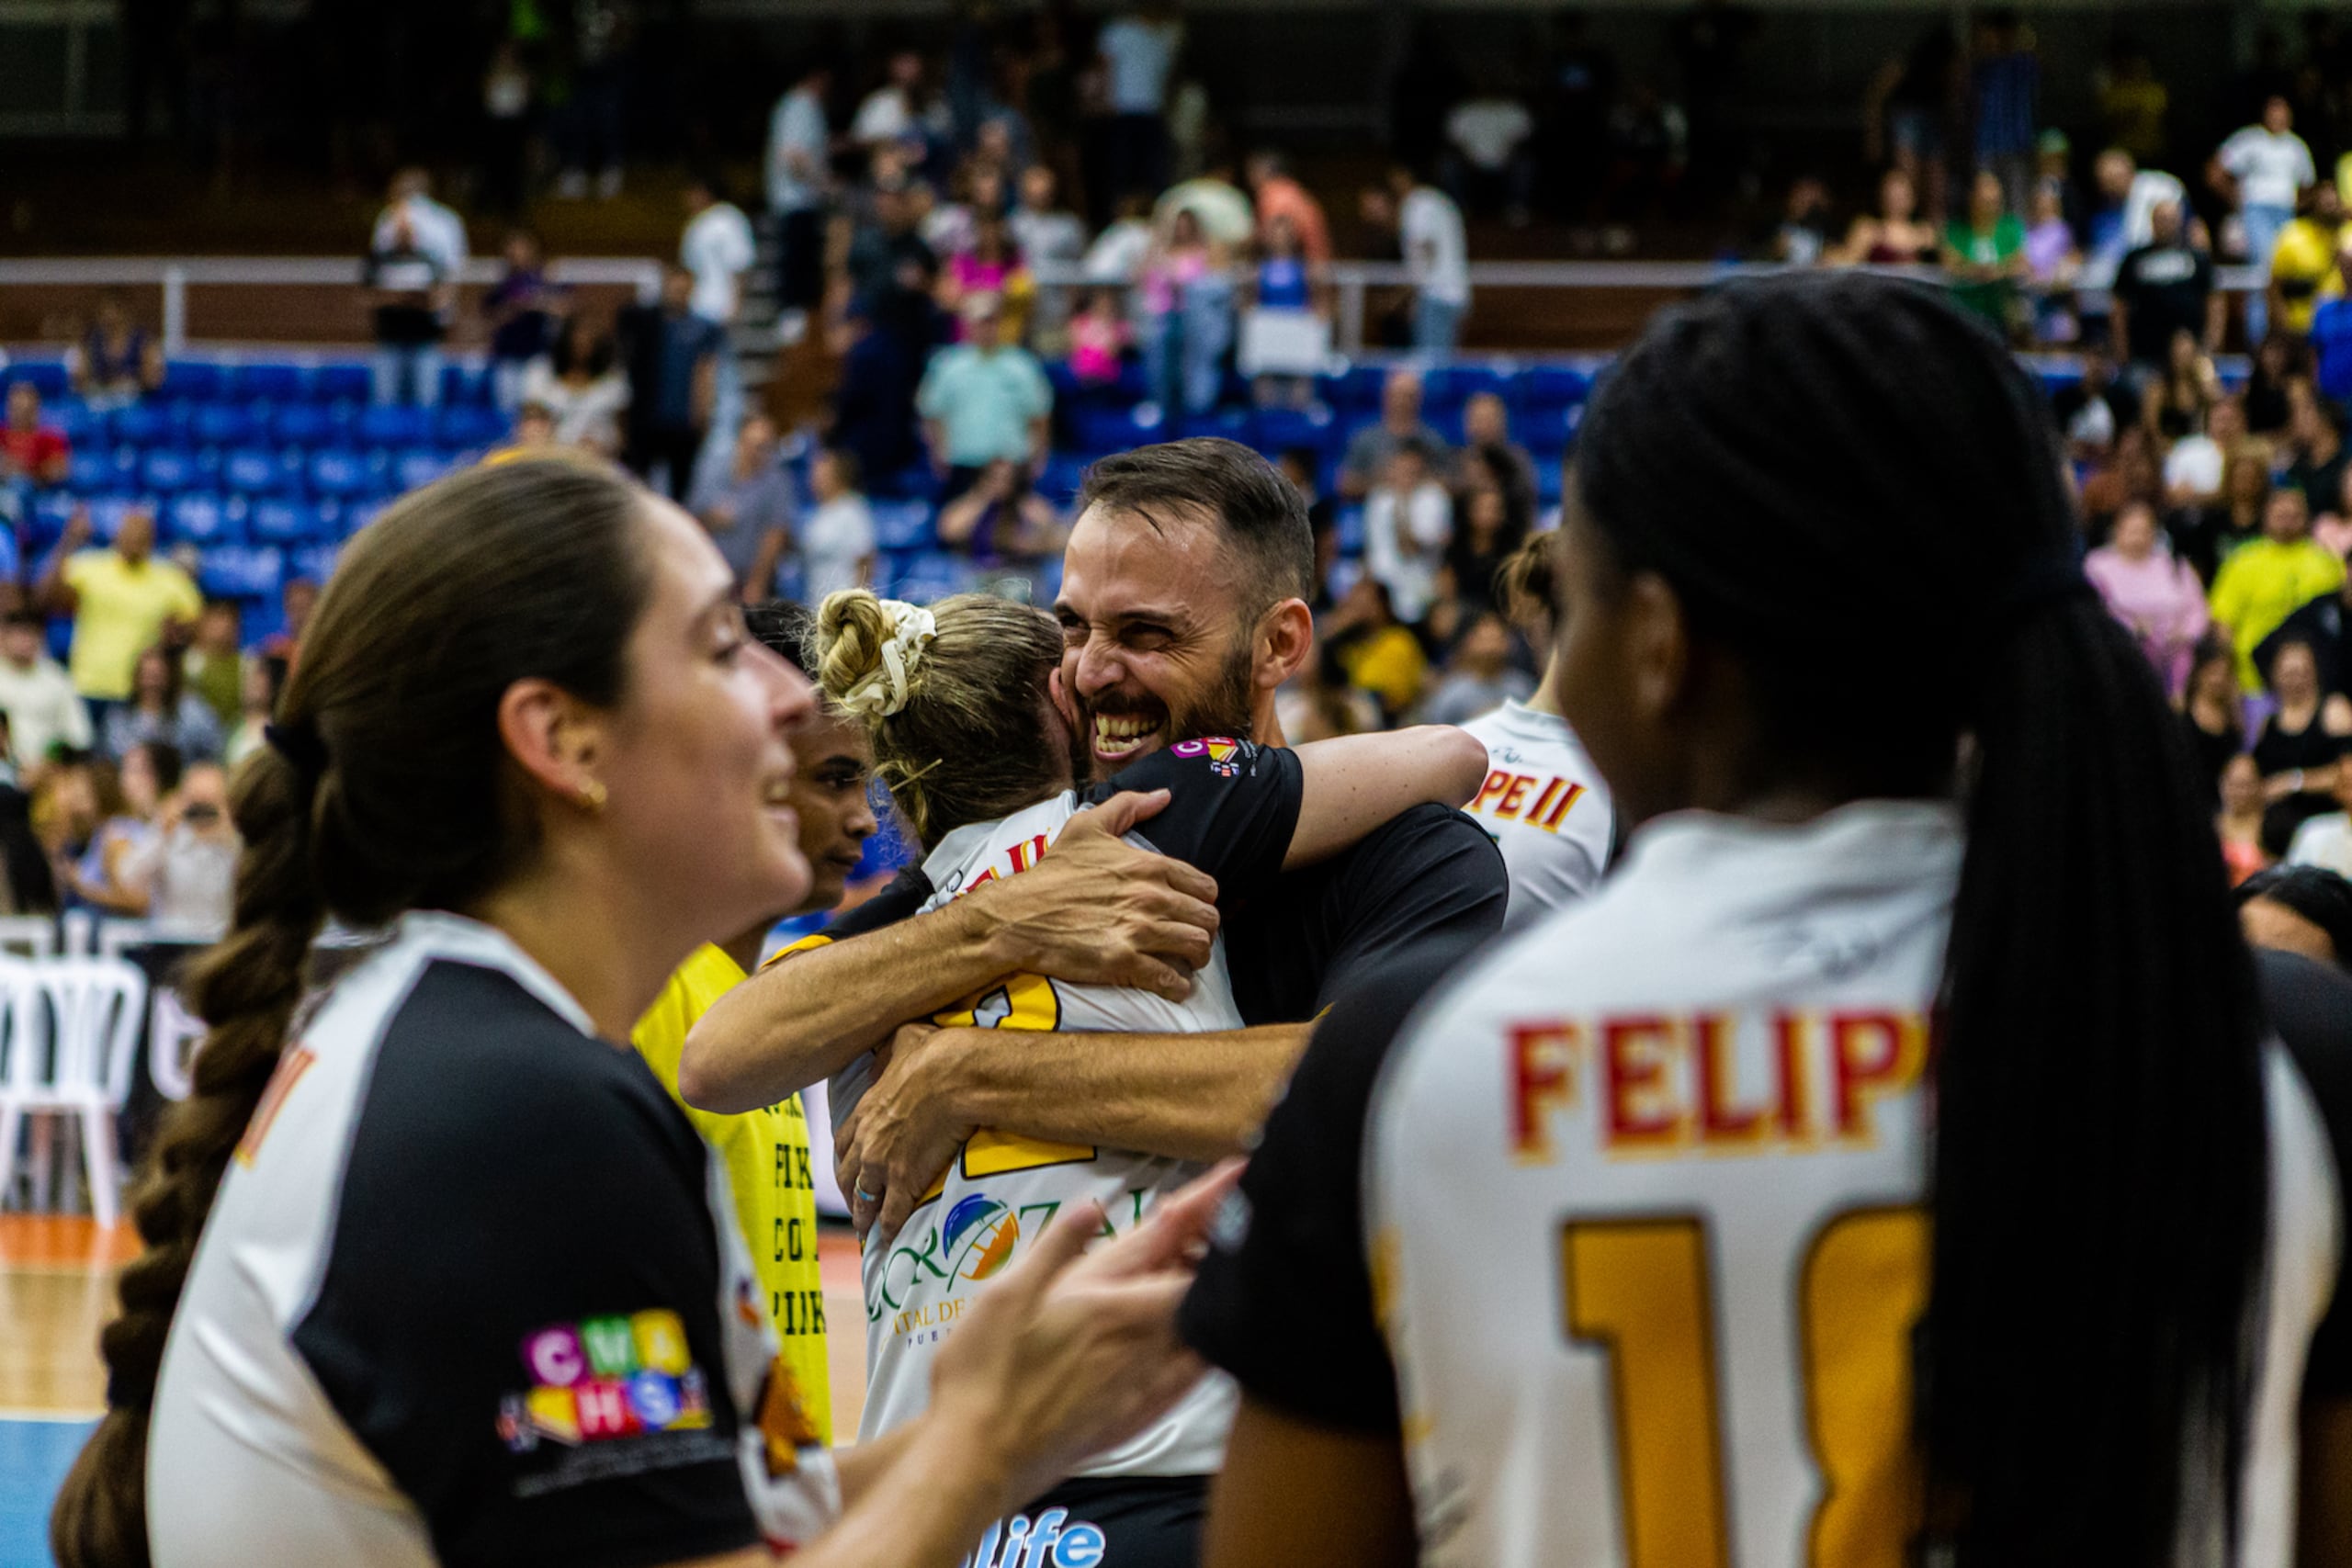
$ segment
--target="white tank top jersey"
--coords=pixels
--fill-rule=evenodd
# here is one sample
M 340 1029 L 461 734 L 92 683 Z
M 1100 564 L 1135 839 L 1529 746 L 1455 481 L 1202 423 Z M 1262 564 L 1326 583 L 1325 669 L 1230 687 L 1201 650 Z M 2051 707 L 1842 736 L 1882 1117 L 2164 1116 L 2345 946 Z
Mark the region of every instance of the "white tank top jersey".
M 978 1286 L 1001 1271 L 1066 1204 L 1100 1201 L 1115 1233 L 1130 1229 L 1162 1198 L 1205 1168 L 1188 1162 L 1088 1145 L 1052 1144 L 984 1129 L 975 1134 L 895 1238 L 868 1234 L 863 1251 L 868 1381 L 859 1438 L 865 1440 L 906 1424 L 927 1408 L 933 1358 Z M 1170 787 L 1171 805 L 1128 837 L 1129 842 L 1191 861 L 1219 879 L 1221 902 L 1277 873 L 1297 818 L 1300 772 L 1293 753 L 1226 739 L 1184 740 L 1117 780 L 1120 788 Z M 1015 976 L 933 1016 L 941 1025 L 1080 1032 L 1204 1032 L 1242 1028 L 1219 937 L 1187 1000 L 1176 1003 L 1141 990 Z M 1077 792 L 1070 791 L 994 822 L 968 825 L 945 835 L 922 865 L 934 892 L 917 913 L 937 908 L 985 884 L 1031 869 L 1082 807 Z M 1076 1473 L 1081 1477 L 1203 1475 L 1217 1470 L 1237 1399 L 1230 1379 L 1211 1373 L 1151 1427 Z M 870 1054 L 835 1076 L 829 1094 L 838 1129 L 874 1077 Z
M 1587 896 L 1599 886 L 1611 856 L 1615 817 L 1607 786 L 1566 720 L 1512 701 L 1461 727 L 1486 744 L 1490 769 L 1476 797 L 1464 808 L 1494 838 L 1504 857 L 1510 886 L 1505 932 L 1524 929 L 1546 913 Z
M 232 1161 L 202 1235 L 161 1365 L 149 1445 L 148 1527 L 157 1568 L 331 1563 L 386 1568 L 559 1560 L 585 1564 L 663 1561 L 808 1541 L 840 1512 L 832 1460 L 800 1422 L 729 1199 L 726 1177 L 635 1052 L 595 1039 L 590 1019 L 550 976 L 496 930 L 449 914 L 406 915 L 394 940 L 341 979 L 295 1034 Z
M 1717 1563 L 1774 1568 L 1904 1562 L 1903 1450 L 1910 1413 L 1908 1329 L 1926 1298 L 1924 1100 L 1928 1009 L 1937 991 L 1963 844 L 1956 817 L 1942 807 L 1871 803 L 1795 828 L 1686 814 L 1645 827 L 1607 887 L 1476 961 L 1408 1031 L 1386 1063 L 1365 1134 L 1365 1216 L 1375 1297 L 1395 1362 L 1424 1563 L 1442 1568 L 1608 1568 Z M 2296 1406 L 2307 1339 L 2333 1289 L 2338 1222 L 2324 1133 L 2298 1072 L 2271 1050 L 2273 1201 L 2267 1349 L 2248 1472 L 2244 1563 L 2285 1568 L 2291 1555 Z

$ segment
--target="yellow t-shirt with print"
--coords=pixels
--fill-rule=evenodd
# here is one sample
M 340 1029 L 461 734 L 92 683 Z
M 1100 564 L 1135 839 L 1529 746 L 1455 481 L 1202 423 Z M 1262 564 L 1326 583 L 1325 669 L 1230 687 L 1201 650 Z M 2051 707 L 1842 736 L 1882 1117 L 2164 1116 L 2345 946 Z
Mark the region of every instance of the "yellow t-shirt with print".
M 741 1115 L 716 1114 L 687 1106 L 677 1096 L 683 1042 L 694 1023 L 719 997 L 746 977 L 740 966 L 721 950 L 707 944 L 685 960 L 634 1029 L 633 1043 L 727 1169 L 733 1202 L 761 1281 L 766 1289 L 783 1352 L 820 1442 L 832 1442 L 829 1370 L 810 1151 L 805 1114 L 799 1096 Z

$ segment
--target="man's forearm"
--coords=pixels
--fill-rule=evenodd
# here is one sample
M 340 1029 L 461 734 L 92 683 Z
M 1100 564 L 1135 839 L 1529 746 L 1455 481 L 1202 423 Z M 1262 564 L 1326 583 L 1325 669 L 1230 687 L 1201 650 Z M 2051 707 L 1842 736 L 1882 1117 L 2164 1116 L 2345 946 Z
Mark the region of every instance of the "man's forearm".
M 1210 1160 L 1238 1152 L 1261 1124 L 1306 1044 L 1311 1026 L 1301 1022 L 1189 1035 L 961 1030 L 941 1058 L 939 1091 L 957 1122 L 1052 1142 L 1081 1143 L 1190 1160 Z
M 967 899 L 864 935 L 808 950 L 753 976 L 719 998 L 691 1030 L 681 1056 L 680 1092 L 688 1103 L 717 1113 L 739 1113 L 775 1102 L 831 1075 L 890 1035 L 899 1024 L 943 1007 L 1007 972 L 986 912 Z

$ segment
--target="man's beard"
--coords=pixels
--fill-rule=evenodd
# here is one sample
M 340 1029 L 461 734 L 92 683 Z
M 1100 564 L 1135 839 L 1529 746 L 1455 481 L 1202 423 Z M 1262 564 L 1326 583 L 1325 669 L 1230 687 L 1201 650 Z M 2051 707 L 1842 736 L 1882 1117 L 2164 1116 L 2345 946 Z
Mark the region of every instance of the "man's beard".
M 1092 701 L 1073 695 L 1076 722 L 1071 728 L 1072 776 L 1101 782 L 1149 752 L 1114 762 L 1096 759 L 1093 750 L 1094 718 L 1130 716 L 1157 722 L 1163 745 L 1188 739 L 1216 737 L 1253 739 L 1253 671 L 1250 640 L 1243 637 L 1207 688 L 1180 706 L 1165 706 L 1151 696 L 1110 690 Z

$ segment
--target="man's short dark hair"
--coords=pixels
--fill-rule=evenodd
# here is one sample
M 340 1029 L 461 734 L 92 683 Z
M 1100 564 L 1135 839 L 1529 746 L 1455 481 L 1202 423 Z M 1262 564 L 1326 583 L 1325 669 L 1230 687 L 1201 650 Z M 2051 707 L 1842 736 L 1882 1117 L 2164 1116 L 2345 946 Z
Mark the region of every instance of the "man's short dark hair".
M 1075 504 L 1080 513 L 1095 505 L 1136 515 L 1158 529 L 1187 509 L 1211 513 L 1243 567 L 1246 588 L 1260 595 L 1251 609 L 1258 612 L 1287 597 L 1311 601 L 1314 596 L 1314 541 L 1305 502 L 1297 490 L 1255 449 L 1225 438 L 1199 437 L 1139 447 L 1100 459 L 1087 470 Z
M 2339 967 L 2352 963 L 2352 883 L 2333 871 L 2311 865 L 2280 865 L 2254 874 L 2234 890 L 2234 899 L 2240 908 L 2253 899 L 2262 898 L 2282 906 L 2327 934 L 2335 948 Z
M 807 608 L 790 600 L 774 599 L 747 606 L 743 615 L 749 635 L 792 665 L 813 682 L 817 673 L 808 648 L 815 619 Z

